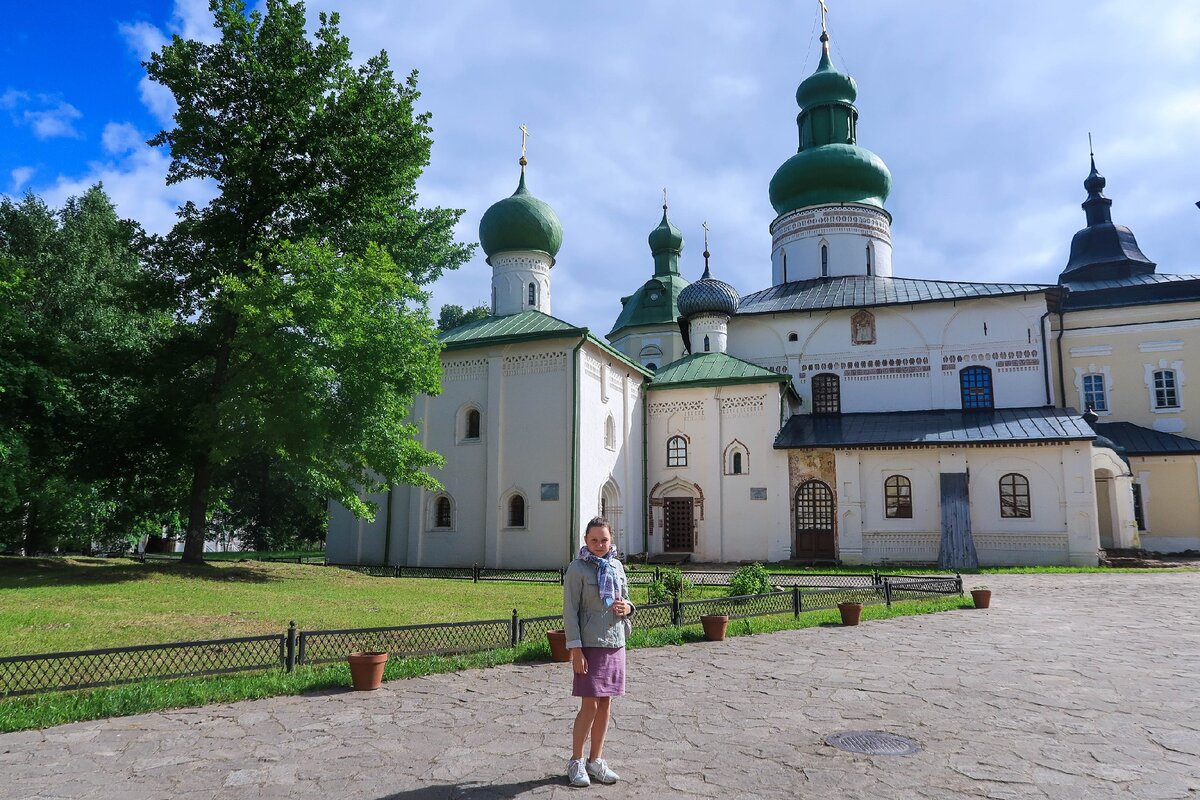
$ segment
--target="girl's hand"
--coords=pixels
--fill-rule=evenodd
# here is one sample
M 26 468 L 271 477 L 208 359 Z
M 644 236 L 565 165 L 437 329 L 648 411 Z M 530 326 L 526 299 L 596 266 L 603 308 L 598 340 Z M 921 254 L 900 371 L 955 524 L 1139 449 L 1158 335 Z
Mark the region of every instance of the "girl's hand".
M 629 615 L 631 611 L 630 604 L 622 598 L 617 598 L 612 604 L 611 609 L 618 618 L 623 618 Z
M 587 663 L 582 650 L 578 648 L 571 649 L 571 660 L 573 672 L 577 674 L 587 674 Z

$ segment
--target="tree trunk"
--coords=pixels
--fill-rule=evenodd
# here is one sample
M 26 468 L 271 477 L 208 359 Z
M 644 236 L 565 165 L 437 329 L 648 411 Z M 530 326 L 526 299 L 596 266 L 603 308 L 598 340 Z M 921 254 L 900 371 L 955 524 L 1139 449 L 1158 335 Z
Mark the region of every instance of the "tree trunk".
M 26 514 L 24 516 L 23 550 L 26 557 L 35 557 L 42 545 L 42 532 L 39 526 L 36 501 L 30 501 L 27 506 Z
M 208 452 L 198 455 L 194 464 L 192 485 L 188 502 L 188 520 L 182 561 L 186 563 L 203 563 L 203 557 L 207 518 L 208 494 L 211 482 L 211 461 Z

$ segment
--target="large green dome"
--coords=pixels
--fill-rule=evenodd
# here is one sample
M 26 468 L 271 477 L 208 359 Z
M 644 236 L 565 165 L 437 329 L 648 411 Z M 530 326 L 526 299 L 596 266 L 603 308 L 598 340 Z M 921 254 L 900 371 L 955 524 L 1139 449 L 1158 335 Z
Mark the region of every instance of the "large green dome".
M 649 234 L 648 242 L 652 255 L 657 255 L 664 252 L 672 252 L 677 255 L 681 253 L 683 245 L 683 236 L 680 230 L 671 223 L 667 216 L 667 206 L 664 204 L 662 220 L 659 225 Z
M 882 207 L 891 189 L 891 174 L 880 157 L 856 144 L 858 111 L 853 104 L 857 96 L 857 86 L 851 77 L 835 69 L 830 59 L 827 34 L 822 33 L 822 55 L 817 70 L 800 84 L 795 97 L 802 110 L 797 118 L 799 137 L 798 152 L 781 165 L 770 182 L 769 191 L 771 203 L 779 215 L 808 206 L 843 203 L 862 203 Z
M 771 203 L 778 214 L 813 205 L 854 202 L 883 207 L 891 187 L 890 172 L 880 157 L 865 148 L 848 144 L 828 144 L 802 150 L 781 165 L 770 182 L 769 190 Z
M 522 170 L 519 185 L 513 195 L 494 204 L 484 213 L 479 225 L 479 238 L 482 249 L 489 258 L 496 253 L 519 250 L 544 252 L 554 258 L 561 247 L 562 239 L 562 229 L 559 219 L 551 206 L 531 194 L 526 187 L 524 170 Z

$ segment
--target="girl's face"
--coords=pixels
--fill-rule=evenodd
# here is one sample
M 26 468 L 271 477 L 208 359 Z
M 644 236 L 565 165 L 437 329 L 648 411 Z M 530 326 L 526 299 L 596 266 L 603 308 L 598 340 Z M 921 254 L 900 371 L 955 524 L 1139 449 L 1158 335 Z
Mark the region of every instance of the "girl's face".
M 607 555 L 611 549 L 612 541 L 611 532 L 607 526 L 596 526 L 587 530 L 585 537 L 585 544 L 590 553 L 598 557 L 603 557 Z

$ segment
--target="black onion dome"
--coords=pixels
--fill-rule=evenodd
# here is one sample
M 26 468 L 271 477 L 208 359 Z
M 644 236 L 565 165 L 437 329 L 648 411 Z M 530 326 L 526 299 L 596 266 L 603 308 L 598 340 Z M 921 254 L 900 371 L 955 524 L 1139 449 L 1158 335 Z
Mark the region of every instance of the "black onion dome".
M 731 316 L 735 314 L 739 306 L 740 299 L 736 290 L 729 284 L 712 277 L 707 265 L 701 280 L 692 283 L 682 290 L 678 298 L 678 308 L 681 315 L 687 317 L 703 313 L 716 313 Z

